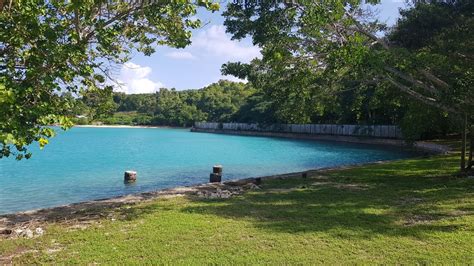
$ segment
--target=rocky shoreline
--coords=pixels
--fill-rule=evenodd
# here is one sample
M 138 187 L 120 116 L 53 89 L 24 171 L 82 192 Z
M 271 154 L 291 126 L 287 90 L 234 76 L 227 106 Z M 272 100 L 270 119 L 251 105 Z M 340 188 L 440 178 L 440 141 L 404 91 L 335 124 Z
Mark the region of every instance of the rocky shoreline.
M 0 215 L 0 238 L 15 238 L 19 237 L 32 238 L 39 236 L 45 233 L 44 227 L 50 223 L 60 223 L 72 228 L 82 228 L 102 218 L 114 219 L 114 212 L 121 207 L 130 208 L 135 204 L 152 201 L 158 199 L 188 196 L 204 199 L 226 199 L 243 194 L 248 191 L 262 189 L 260 184 L 265 182 L 265 180 L 274 179 L 299 178 L 313 174 L 336 170 L 347 169 L 364 165 L 385 163 L 390 161 L 380 161 L 374 163 L 325 168 L 310 170 L 306 171 L 235 180 L 231 180 L 220 183 L 207 183 L 188 186 L 177 187 L 149 192 L 145 192 L 89 201 L 75 203 L 54 207 L 7 214 Z
M 90 124 L 92 125 L 74 125 L 74 127 L 83 128 L 174 128 L 185 129 L 187 128 L 181 127 L 162 126 L 156 126 L 138 125 L 96 125 Z
M 44 234 L 43 226 L 49 223 L 61 223 L 78 225 L 83 224 L 87 224 L 93 220 L 107 217 L 117 208 L 127 205 L 132 205 L 137 203 L 150 201 L 161 198 L 167 198 L 184 196 L 188 196 L 209 199 L 216 199 L 220 198 L 225 199 L 238 195 L 250 190 L 261 189 L 257 184 L 260 178 L 248 178 L 239 180 L 220 183 L 209 183 L 183 187 L 178 187 L 149 192 L 145 192 L 109 198 L 69 204 L 61 206 L 0 215 L 0 237 L 22 237 L 31 238 Z
M 260 183 L 270 179 L 298 178 L 312 174 L 336 170 L 347 169 L 367 165 L 393 162 L 393 160 L 375 162 L 335 167 L 323 168 L 299 172 L 227 181 L 220 183 L 208 183 L 189 186 L 171 188 L 149 192 L 145 192 L 114 197 L 110 198 L 87 201 L 54 207 L 0 215 L 0 238 L 11 237 L 25 237 L 30 238 L 38 236 L 44 233 L 43 227 L 47 224 L 56 222 L 68 224 L 75 226 L 81 226 L 97 219 L 110 217 L 116 208 L 125 206 L 150 201 L 161 198 L 167 198 L 185 196 L 195 197 L 207 199 L 226 199 L 244 193 L 249 190 L 261 189 Z M 449 147 L 443 145 L 426 142 L 420 142 L 416 145 L 423 149 L 430 150 L 430 153 L 445 153 L 450 151 Z

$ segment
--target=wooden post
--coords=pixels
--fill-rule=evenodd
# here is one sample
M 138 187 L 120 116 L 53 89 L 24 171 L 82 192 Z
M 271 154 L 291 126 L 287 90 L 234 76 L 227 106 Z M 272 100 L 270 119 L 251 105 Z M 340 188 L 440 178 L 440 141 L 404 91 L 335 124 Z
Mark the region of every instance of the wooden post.
M 262 183 L 262 179 L 260 177 L 256 177 L 258 178 L 255 178 L 255 183 L 256 185 L 260 185 Z
M 303 172 L 302 174 L 302 178 L 307 178 L 307 172 Z
M 466 156 L 466 151 L 467 133 L 467 115 L 466 113 L 463 120 L 462 129 L 462 134 L 461 153 L 461 161 L 460 165 L 461 171 L 465 171 L 466 169 L 466 165 L 465 163 L 466 159 L 465 154 Z
M 474 165 L 473 157 L 474 149 L 474 125 L 471 125 L 470 130 L 470 144 L 469 148 L 468 165 L 468 169 L 472 169 Z
M 125 171 L 124 176 L 124 182 L 127 183 L 135 182 L 137 178 L 137 173 L 136 171 L 132 171 L 128 170 L 130 171 Z

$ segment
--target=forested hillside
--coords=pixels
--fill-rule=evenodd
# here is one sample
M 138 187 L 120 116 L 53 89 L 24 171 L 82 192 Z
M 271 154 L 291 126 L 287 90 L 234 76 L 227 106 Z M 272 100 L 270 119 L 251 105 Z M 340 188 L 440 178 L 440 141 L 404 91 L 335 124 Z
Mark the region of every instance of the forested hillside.
M 168 89 L 164 88 L 153 94 L 134 94 L 128 95 L 124 93 L 109 92 L 108 97 L 94 97 L 94 93 L 84 96 L 77 100 L 76 107 L 73 114 L 79 117 L 76 122 L 81 124 L 92 123 L 139 125 L 190 126 L 197 121 L 215 121 L 222 122 L 239 120 L 238 113 L 241 108 L 255 92 L 253 88 L 246 84 L 221 80 L 218 82 L 198 90 L 188 90 L 178 91 L 174 89 Z
M 325 98 L 315 97 L 310 103 L 306 98 L 295 95 L 291 106 L 287 107 L 287 116 L 281 117 L 278 109 L 283 105 L 275 98 L 270 97 L 261 90 L 255 89 L 249 84 L 222 80 L 198 90 L 186 90 L 180 91 L 164 88 L 153 94 L 126 94 L 109 91 L 105 96 L 103 90 L 97 91 L 90 91 L 77 100 L 72 115 L 76 116 L 76 123 L 81 124 L 101 123 L 106 124 L 176 126 L 191 127 L 195 121 L 266 123 L 319 123 L 374 124 L 388 124 L 403 125 L 415 120 L 418 126 L 405 128 L 406 132 L 412 134 L 413 138 L 427 137 L 449 132 L 450 126 L 446 116 L 428 108 L 424 108 L 423 112 L 411 112 L 419 108 L 417 104 L 404 97 L 390 91 L 379 89 L 375 86 L 368 86 L 363 89 L 352 89 L 348 84 L 348 89 L 338 94 L 328 94 Z M 301 108 L 309 108 L 303 114 Z

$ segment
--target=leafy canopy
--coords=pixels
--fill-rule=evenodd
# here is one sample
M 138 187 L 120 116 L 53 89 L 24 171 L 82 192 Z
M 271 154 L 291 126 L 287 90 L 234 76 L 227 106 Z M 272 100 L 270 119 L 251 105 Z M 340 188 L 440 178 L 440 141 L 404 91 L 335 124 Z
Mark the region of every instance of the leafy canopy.
M 402 12 L 402 17 L 393 30 L 376 19 L 369 6 L 379 1 L 369 1 L 364 4 L 360 1 L 272 1 L 248 1 L 230 4 L 225 14 L 227 29 L 237 40 L 251 35 L 254 43 L 263 49 L 263 58 L 254 60 L 249 65 L 237 62 L 224 64 L 221 72 L 242 78 L 246 77 L 269 98 L 279 117 L 293 122 L 308 122 L 314 114 L 327 112 L 328 105 L 349 89 L 362 92 L 375 89 L 375 94 L 385 94 L 398 101 L 402 97 L 445 115 L 473 114 L 474 104 L 472 95 L 474 66 L 472 46 L 474 35 L 473 2 L 468 0 L 448 1 L 418 1 L 412 9 Z
M 54 135 L 54 130 L 49 125 L 56 124 L 65 129 L 69 128 L 72 124 L 65 114 L 72 108 L 71 97 L 61 97 L 67 91 L 80 95 L 89 89 L 98 90 L 111 86 L 107 79 L 110 74 L 110 67 L 127 61 L 131 52 L 137 51 L 150 56 L 158 45 L 166 45 L 178 48 L 184 47 L 190 43 L 191 29 L 199 27 L 200 21 L 191 19 L 199 5 L 214 11 L 220 8 L 218 4 L 203 0 L 193 2 L 185 0 L 177 1 L 118 1 L 100 0 L 44 1 L 17 0 L 19 1 L 0 1 L 0 98 L 0 157 L 14 155 L 19 159 L 32 156 L 27 149 L 28 145 L 35 141 L 42 147 L 48 143 L 48 139 Z

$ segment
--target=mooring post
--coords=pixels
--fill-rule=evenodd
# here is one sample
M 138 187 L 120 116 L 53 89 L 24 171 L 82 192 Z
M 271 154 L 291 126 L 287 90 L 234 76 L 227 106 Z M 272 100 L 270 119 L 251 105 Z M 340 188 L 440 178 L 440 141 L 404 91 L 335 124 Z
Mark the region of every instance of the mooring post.
M 213 167 L 213 171 L 210 175 L 210 182 L 212 183 L 217 182 L 221 182 L 223 169 L 222 165 L 214 165 Z
M 214 165 L 213 168 L 213 173 L 222 175 L 223 169 L 222 165 Z
M 221 177 L 223 177 L 219 174 L 211 173 L 210 176 L 210 182 L 213 183 L 217 182 L 221 182 Z
M 137 178 L 137 173 L 136 171 L 132 171 L 128 170 L 129 171 L 125 171 L 124 176 L 124 182 L 127 183 L 135 182 Z

